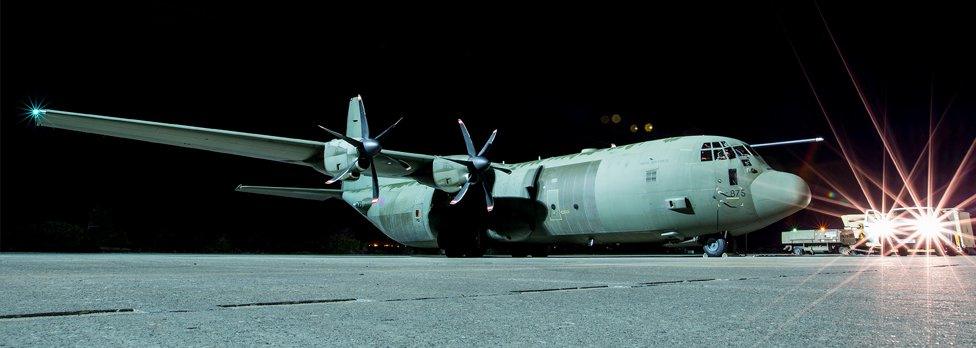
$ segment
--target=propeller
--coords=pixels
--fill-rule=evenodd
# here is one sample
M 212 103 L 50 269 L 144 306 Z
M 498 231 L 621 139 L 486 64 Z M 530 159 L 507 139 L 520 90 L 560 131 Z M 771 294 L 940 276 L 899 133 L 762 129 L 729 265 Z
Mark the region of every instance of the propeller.
M 469 174 L 466 181 L 450 203 L 453 205 L 461 201 L 472 185 L 479 184 L 483 190 L 488 212 L 492 211 L 494 206 L 490 188 L 488 186 L 487 179 L 492 169 L 498 170 L 507 174 L 511 174 L 511 170 L 495 165 L 488 160 L 485 155 L 490 148 L 497 134 L 497 129 L 494 130 L 480 151 L 476 152 L 471 136 L 462 120 L 458 121 L 465 144 L 468 157 L 467 160 L 444 158 L 446 159 L 467 166 Z
M 361 133 L 361 139 L 355 139 L 329 129 L 321 125 L 317 126 L 336 137 L 341 139 L 355 146 L 358 152 L 359 157 L 357 161 L 368 163 L 371 172 L 372 188 L 372 203 L 377 203 L 379 199 L 379 186 L 377 174 L 375 166 L 375 159 L 380 158 L 388 161 L 397 163 L 402 166 L 406 170 L 410 170 L 411 166 L 407 163 L 403 161 L 381 153 L 382 147 L 379 140 L 383 137 L 401 121 L 403 117 L 398 120 L 374 137 L 370 136 L 369 129 L 364 106 L 361 96 L 357 96 L 359 106 Z M 355 162 L 325 183 L 330 184 L 348 177 L 356 167 Z

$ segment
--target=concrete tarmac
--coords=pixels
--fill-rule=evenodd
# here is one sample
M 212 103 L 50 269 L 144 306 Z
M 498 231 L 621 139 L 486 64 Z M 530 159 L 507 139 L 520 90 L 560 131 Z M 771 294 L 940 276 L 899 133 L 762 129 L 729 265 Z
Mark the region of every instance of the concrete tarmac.
M 0 346 L 137 346 L 345 345 L 365 346 L 542 346 L 655 346 L 914 345 L 976 345 L 976 257 L 735 257 L 723 258 L 677 257 L 583 257 L 446 259 L 441 257 L 139 254 L 0 254 Z

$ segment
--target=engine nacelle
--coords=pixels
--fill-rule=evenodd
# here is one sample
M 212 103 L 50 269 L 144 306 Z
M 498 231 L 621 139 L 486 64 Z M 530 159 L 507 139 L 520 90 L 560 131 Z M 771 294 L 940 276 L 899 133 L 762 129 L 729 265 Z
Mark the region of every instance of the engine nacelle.
M 435 185 L 438 189 L 446 192 L 453 193 L 459 191 L 462 185 L 467 181 L 469 173 L 468 168 L 464 165 L 438 157 L 433 160 L 433 177 Z
M 357 177 L 365 168 L 360 167 L 358 162 L 359 156 L 358 150 L 351 144 L 342 140 L 337 139 L 327 142 L 324 148 L 324 167 L 327 174 L 333 175 L 337 175 L 350 166 L 354 165 L 358 168 L 352 172 L 352 177 Z

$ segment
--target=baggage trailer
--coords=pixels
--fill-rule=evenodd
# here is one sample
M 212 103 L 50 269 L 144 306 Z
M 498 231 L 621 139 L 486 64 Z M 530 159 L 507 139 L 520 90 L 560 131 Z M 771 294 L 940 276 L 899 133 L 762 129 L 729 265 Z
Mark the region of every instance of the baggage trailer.
M 811 230 L 796 230 L 786 231 L 781 233 L 781 239 L 785 251 L 791 252 L 795 255 L 814 254 L 818 253 L 825 254 L 836 254 L 849 255 L 851 251 L 851 245 L 855 244 L 857 240 L 854 232 L 847 230 L 822 228 Z

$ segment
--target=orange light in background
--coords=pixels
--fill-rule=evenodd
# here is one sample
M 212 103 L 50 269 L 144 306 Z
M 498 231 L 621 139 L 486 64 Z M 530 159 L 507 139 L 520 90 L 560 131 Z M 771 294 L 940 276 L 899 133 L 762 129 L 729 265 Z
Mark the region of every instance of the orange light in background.
M 600 117 L 600 119 L 601 123 L 606 124 L 607 124 L 610 122 L 610 118 L 608 115 L 604 115 Z
M 620 115 L 621 114 L 613 114 L 611 117 L 612 122 L 616 124 L 616 123 L 620 123 L 622 119 Z
M 650 123 L 645 123 L 643 128 L 645 132 L 651 132 L 653 129 L 653 125 Z
M 630 132 L 635 133 L 637 132 L 639 128 L 638 127 L 636 124 L 632 124 L 630 127 Z

